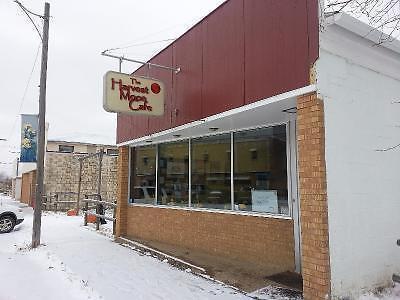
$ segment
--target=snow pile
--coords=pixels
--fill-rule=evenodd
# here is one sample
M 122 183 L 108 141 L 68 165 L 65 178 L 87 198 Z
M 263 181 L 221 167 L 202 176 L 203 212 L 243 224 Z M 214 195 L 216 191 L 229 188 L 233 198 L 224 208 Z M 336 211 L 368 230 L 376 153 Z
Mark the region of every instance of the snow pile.
M 371 293 L 365 294 L 358 299 L 361 300 L 396 300 L 400 299 L 400 284 L 396 283 L 392 288 L 388 288 L 378 293 Z

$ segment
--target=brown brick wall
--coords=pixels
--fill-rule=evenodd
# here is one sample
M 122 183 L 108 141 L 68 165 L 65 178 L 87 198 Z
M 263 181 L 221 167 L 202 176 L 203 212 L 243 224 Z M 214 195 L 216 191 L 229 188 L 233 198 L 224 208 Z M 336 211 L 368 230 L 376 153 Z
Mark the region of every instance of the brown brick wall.
M 229 259 L 237 259 L 259 268 L 266 266 L 275 272 L 294 271 L 294 254 L 293 221 L 289 219 L 284 219 L 222 213 L 177 209 L 133 206 L 129 206 L 128 213 L 127 236 L 141 240 L 160 242 L 196 250 Z
M 324 116 L 323 103 L 314 93 L 297 98 L 297 121 L 298 163 L 299 181 L 300 211 L 302 255 L 303 294 L 305 300 L 316 299 L 329 299 L 330 295 L 330 272 L 329 259 L 328 216 L 326 182 L 324 128 Z
M 128 187 L 129 165 L 129 147 L 119 147 L 119 153 L 117 163 L 118 166 L 117 171 L 117 211 L 116 232 L 116 236 L 122 236 L 126 235 L 127 219 L 128 194 Z
M 21 193 L 21 202 L 25 203 L 33 208 L 34 204 L 35 195 L 36 181 L 36 170 L 34 170 L 29 172 L 22 174 Z

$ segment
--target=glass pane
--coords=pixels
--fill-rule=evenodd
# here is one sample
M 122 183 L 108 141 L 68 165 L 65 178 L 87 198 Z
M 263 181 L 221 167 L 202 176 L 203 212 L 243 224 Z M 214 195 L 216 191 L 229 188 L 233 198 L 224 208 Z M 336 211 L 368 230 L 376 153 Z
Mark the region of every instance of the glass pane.
M 188 206 L 189 168 L 189 145 L 187 140 L 183 142 L 178 142 L 163 144 L 159 144 L 159 163 L 158 184 L 159 188 L 158 193 L 158 204 L 177 206 Z
M 130 203 L 134 203 L 155 204 L 155 197 L 156 175 L 156 148 L 153 144 L 152 146 L 148 146 L 138 147 L 131 149 L 131 169 L 130 192 Z
M 234 194 L 235 210 L 239 210 L 263 212 L 282 214 L 289 215 L 288 198 L 287 177 L 286 138 L 286 125 L 272 127 L 239 132 L 234 134 Z
M 230 138 L 230 134 L 223 134 L 214 136 L 195 139 L 192 140 L 192 197 L 191 199 L 193 207 L 197 207 L 223 209 L 231 209 L 231 200 L 230 189 L 231 185 L 230 181 L 231 179 Z

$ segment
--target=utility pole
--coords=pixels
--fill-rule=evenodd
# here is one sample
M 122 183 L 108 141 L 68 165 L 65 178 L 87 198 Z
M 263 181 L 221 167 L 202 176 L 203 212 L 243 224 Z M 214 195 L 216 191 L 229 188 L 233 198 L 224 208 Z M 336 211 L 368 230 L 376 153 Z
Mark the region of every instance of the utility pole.
M 49 28 L 50 8 L 50 4 L 46 2 L 43 16 L 44 22 L 42 41 L 42 49 L 41 70 L 40 85 L 39 108 L 39 129 L 38 142 L 37 165 L 37 178 L 35 198 L 35 203 L 33 220 L 32 243 L 32 248 L 35 248 L 40 245 L 41 227 L 42 201 L 44 188 L 43 188 L 45 141 L 45 124 L 46 102 L 46 89 L 47 71 L 48 49 Z

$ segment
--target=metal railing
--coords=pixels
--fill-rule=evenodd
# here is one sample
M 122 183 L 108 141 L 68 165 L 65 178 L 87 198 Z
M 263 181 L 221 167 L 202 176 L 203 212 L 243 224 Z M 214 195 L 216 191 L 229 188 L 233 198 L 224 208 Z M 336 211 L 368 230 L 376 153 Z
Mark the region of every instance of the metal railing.
M 84 210 L 83 208 L 84 216 L 84 226 L 87 226 L 88 222 L 88 215 L 92 215 L 96 217 L 96 230 L 99 230 L 100 224 L 101 219 L 108 220 L 113 222 L 113 233 L 115 236 L 116 220 L 116 209 L 117 205 L 116 203 L 102 200 L 100 194 L 94 194 L 90 195 L 85 195 L 85 198 L 81 200 L 84 204 Z M 113 208 L 113 217 L 108 217 L 110 216 L 105 215 L 105 211 L 107 206 Z M 89 212 L 89 210 L 94 208 L 96 209 L 96 213 Z M 89 204 L 94 204 L 93 206 L 89 207 Z M 99 198 L 97 199 L 89 198 L 91 197 Z

